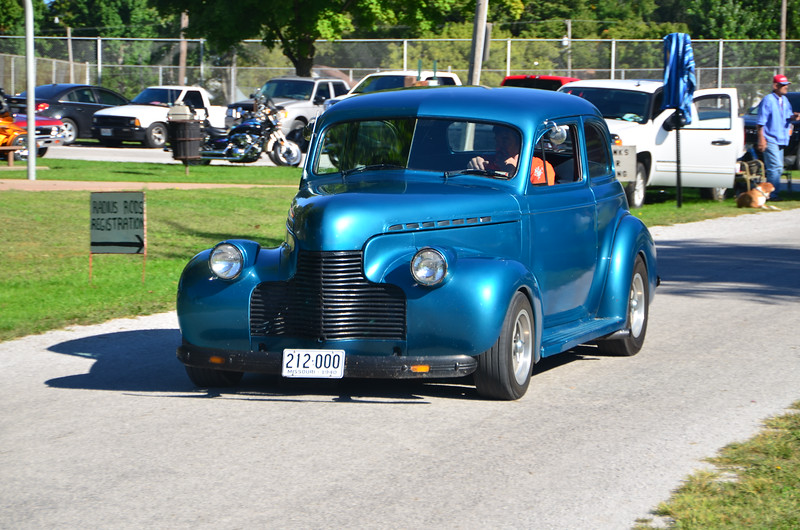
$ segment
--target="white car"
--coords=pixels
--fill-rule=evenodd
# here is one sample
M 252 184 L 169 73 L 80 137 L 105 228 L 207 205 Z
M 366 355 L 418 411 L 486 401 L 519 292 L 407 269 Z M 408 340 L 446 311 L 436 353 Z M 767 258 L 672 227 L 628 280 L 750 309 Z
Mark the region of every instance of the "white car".
M 361 79 L 347 94 L 327 100 L 324 105 L 325 109 L 341 100 L 355 95 L 392 89 L 403 88 L 413 86 L 429 86 L 446 85 L 453 86 L 463 84 L 457 74 L 450 72 L 437 72 L 426 70 L 398 70 L 396 71 L 387 71 L 370 74 Z
M 618 179 L 626 185 L 626 192 L 630 206 L 636 208 L 643 204 L 646 186 L 677 186 L 676 132 L 669 118 L 675 113 L 673 109 L 661 109 L 663 98 L 663 82 L 652 80 L 582 80 L 563 85 L 559 91 L 583 97 L 595 105 L 601 112 L 618 147 L 627 152 L 631 168 L 627 171 L 617 172 Z M 681 186 L 700 188 L 705 197 L 720 199 L 727 188 L 732 188 L 736 171 L 737 159 L 744 154 L 744 123 L 740 117 L 737 90 L 733 88 L 695 90 L 691 110 L 691 123 L 680 127 L 681 165 Z M 615 153 L 615 161 L 618 166 L 624 166 L 624 155 Z

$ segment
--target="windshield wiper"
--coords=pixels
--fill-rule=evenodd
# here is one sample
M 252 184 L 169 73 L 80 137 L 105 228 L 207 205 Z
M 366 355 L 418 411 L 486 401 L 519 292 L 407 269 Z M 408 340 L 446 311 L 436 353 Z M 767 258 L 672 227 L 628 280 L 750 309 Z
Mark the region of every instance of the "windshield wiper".
M 495 170 L 483 169 L 462 169 L 460 170 L 446 171 L 443 178 L 447 179 L 454 176 L 463 175 L 479 175 L 501 180 L 508 180 L 512 177 L 508 172 Z
M 344 178 L 355 173 L 371 170 L 396 169 L 405 169 L 405 167 L 401 165 L 388 163 L 384 163 L 380 164 L 374 164 L 365 166 L 361 166 L 341 171 L 342 177 Z

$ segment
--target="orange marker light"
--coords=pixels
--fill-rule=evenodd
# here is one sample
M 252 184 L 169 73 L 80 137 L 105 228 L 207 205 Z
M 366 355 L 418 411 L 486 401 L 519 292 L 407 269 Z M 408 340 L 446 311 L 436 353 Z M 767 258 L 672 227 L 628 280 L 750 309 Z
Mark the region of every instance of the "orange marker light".
M 431 370 L 429 365 L 412 365 L 410 368 L 411 371 L 415 373 L 427 373 Z
M 225 360 L 223 357 L 219 356 L 212 356 L 209 358 L 209 362 L 213 364 L 225 364 Z

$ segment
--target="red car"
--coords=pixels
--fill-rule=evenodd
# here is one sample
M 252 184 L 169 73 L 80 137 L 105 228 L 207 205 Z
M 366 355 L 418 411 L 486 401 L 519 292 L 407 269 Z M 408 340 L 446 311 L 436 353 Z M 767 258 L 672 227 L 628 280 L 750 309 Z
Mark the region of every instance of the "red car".
M 562 86 L 567 83 L 580 80 L 577 78 L 563 76 L 541 75 L 513 75 L 511 76 L 506 76 L 501 83 L 501 86 L 513 86 L 557 91 Z

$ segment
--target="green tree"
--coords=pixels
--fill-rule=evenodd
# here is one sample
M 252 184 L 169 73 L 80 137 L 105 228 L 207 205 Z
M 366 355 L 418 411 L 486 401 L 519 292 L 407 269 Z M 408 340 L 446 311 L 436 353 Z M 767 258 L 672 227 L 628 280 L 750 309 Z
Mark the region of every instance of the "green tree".
M 0 35 L 25 35 L 25 12 L 23 0 L 0 0 Z M 38 34 L 47 11 L 47 7 L 44 0 L 33 0 L 32 5 L 34 13 L 33 19 L 34 25 L 34 34 Z
M 404 26 L 409 35 L 426 31 L 434 27 L 454 5 L 454 0 L 262 0 L 239 0 L 233 10 L 228 0 L 210 0 L 200 3 L 195 0 L 152 0 L 163 14 L 189 13 L 188 36 L 207 38 L 212 45 L 224 50 L 246 39 L 261 38 L 264 45 L 270 49 L 278 45 L 293 64 L 298 75 L 310 76 L 315 54 L 315 40 L 320 39 L 336 40 L 357 27 L 368 29 L 383 26 Z

